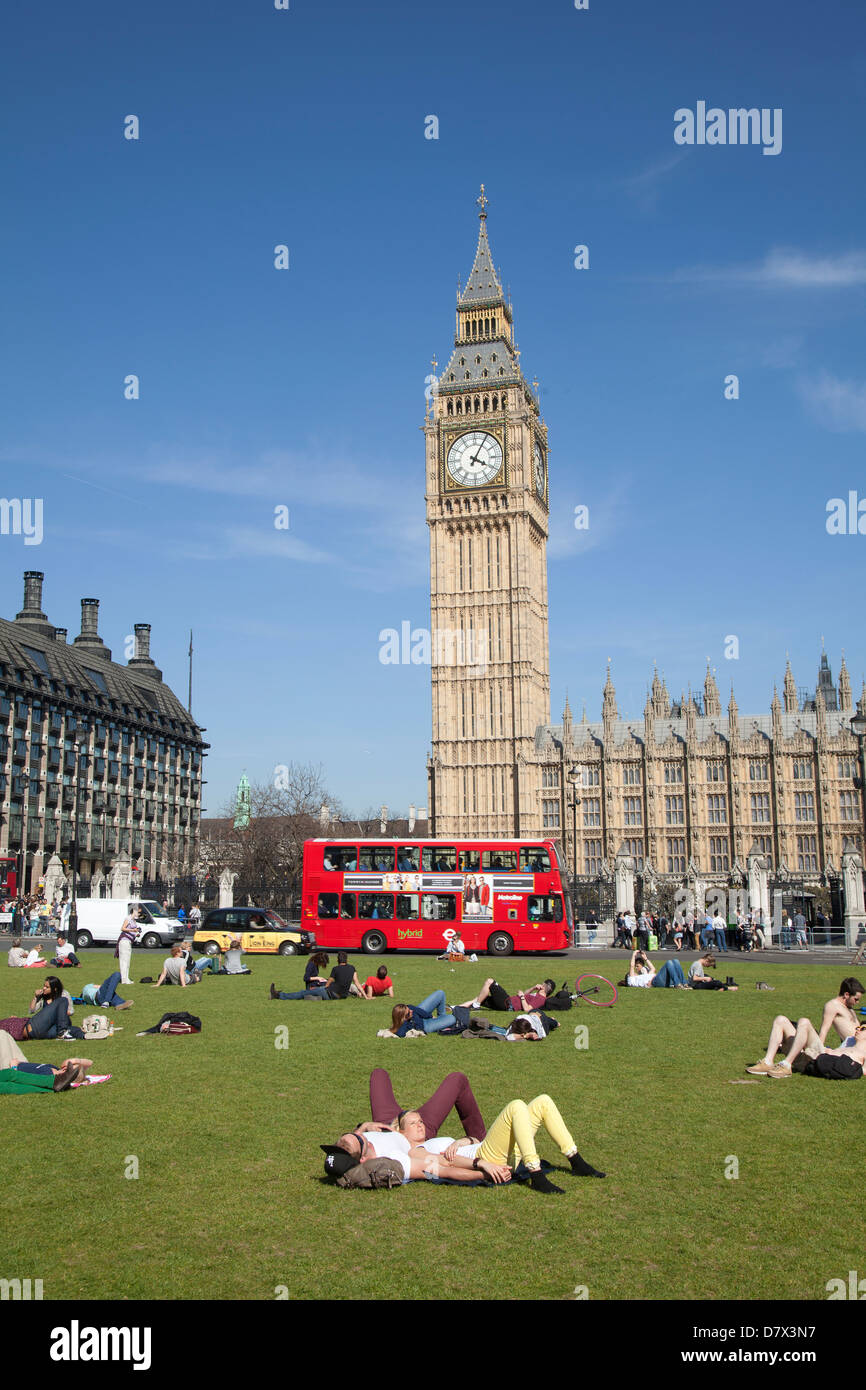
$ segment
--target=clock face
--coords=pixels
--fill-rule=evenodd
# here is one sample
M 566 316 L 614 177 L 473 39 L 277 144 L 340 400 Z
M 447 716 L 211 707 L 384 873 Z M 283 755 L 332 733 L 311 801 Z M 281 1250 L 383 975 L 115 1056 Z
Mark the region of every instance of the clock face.
M 545 470 L 544 457 L 538 442 L 535 442 L 534 449 L 534 478 L 536 490 L 539 497 L 543 500 L 545 495 Z
M 447 457 L 447 469 L 453 480 L 463 487 L 477 487 L 491 482 L 500 471 L 503 459 L 501 443 L 491 434 L 482 430 L 463 434 L 451 445 Z

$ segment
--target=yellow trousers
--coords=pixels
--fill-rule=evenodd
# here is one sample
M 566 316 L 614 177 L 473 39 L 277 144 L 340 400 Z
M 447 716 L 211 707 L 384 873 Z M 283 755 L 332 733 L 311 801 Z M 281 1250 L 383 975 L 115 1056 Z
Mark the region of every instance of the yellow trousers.
M 535 1145 L 535 1136 L 540 1126 L 544 1126 L 551 1138 L 565 1156 L 571 1155 L 577 1147 L 562 1118 L 556 1105 L 548 1095 L 539 1095 L 528 1104 L 520 1100 L 513 1100 L 500 1113 L 488 1131 L 477 1157 L 502 1165 L 507 1164 L 512 1148 L 530 1169 L 539 1168 L 540 1162 Z

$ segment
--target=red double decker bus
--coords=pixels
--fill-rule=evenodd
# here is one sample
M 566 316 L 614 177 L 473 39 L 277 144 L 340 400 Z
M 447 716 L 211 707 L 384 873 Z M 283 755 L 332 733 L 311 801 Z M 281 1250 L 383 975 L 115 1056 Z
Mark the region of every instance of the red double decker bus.
M 16 856 L 2 856 L 0 860 L 0 898 L 7 899 L 14 899 L 17 895 L 17 872 L 18 862 Z
M 552 841 L 519 839 L 498 841 L 357 839 L 317 839 L 304 842 L 301 926 L 315 934 L 317 945 L 327 949 L 363 950 L 373 955 L 398 948 L 443 951 L 454 932 L 459 932 L 467 952 L 484 952 L 503 957 L 515 951 L 561 951 L 572 944 L 571 906 L 565 893 L 555 846 Z

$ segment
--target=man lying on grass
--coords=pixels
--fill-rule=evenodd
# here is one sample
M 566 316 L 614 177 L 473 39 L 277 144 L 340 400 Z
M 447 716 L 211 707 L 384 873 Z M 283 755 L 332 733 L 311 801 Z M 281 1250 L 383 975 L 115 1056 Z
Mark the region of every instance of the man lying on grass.
M 777 1079 L 792 1075 L 792 1071 L 806 1072 L 810 1062 L 831 1049 L 824 1047 L 831 1028 L 835 1029 L 845 1052 L 850 1054 L 850 1047 L 860 1025 L 854 1011 L 860 1004 L 864 988 L 857 978 L 847 977 L 841 983 L 838 995 L 831 999 L 824 1005 L 820 1030 L 816 1032 L 807 1018 L 801 1018 L 796 1025 L 786 1016 L 778 1015 L 773 1021 L 766 1053 L 763 1059 L 745 1070 L 755 1075 L 770 1075 Z M 778 1051 L 785 1053 L 785 1060 L 777 1065 L 775 1059 Z
M 542 1171 L 534 1140 L 539 1127 L 543 1126 L 569 1162 L 573 1176 L 605 1177 L 582 1159 L 556 1105 L 548 1095 L 542 1095 L 527 1103 L 518 1099 L 505 1106 L 481 1143 L 428 1137 L 424 1120 L 418 1111 L 403 1112 L 390 1127 L 372 1122 L 341 1136 L 335 1145 L 321 1145 L 326 1155 L 325 1172 L 336 1179 L 360 1164 L 379 1158 L 393 1159 L 402 1167 L 404 1184 L 414 1180 L 446 1180 L 477 1183 L 479 1176 L 493 1183 L 507 1183 L 513 1178 L 508 1156 L 513 1149 L 528 1171 L 531 1189 L 548 1194 L 562 1194 L 564 1190 L 554 1185 Z
M 864 1063 L 866 1063 L 866 1024 L 859 1024 L 854 1035 L 846 1039 L 840 1048 L 824 1048 L 809 1019 L 804 1017 L 798 1021 L 787 1058 L 778 1064 L 767 1068 L 761 1063 L 746 1069 L 755 1075 L 767 1075 L 775 1079 L 789 1078 L 795 1070 L 805 1075 L 827 1079 L 862 1079 Z

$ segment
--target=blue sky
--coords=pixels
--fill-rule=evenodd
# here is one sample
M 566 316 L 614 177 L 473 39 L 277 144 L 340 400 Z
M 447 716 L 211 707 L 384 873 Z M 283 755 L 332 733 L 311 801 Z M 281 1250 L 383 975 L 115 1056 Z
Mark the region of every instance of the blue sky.
M 859 3 L 606 3 L 440 3 L 434 7 L 296 0 L 283 12 L 267 1 L 64 5 L 53 2 L 7 16 L 3 63 L 3 494 L 44 499 L 43 544 L 0 535 L 3 615 L 19 610 L 24 569 L 44 569 L 47 616 L 77 633 L 80 597 L 100 597 L 100 632 L 118 656 L 135 621 L 152 623 L 152 654 L 183 698 L 189 628 L 195 630 L 194 716 L 208 728 L 207 811 L 220 809 L 244 768 L 255 781 L 289 760 L 322 764 L 328 786 L 348 807 L 423 805 L 431 706 L 428 669 L 379 663 L 379 630 L 429 624 L 423 449 L 424 381 L 434 352 L 443 365 L 453 342 L 456 276 L 467 277 L 476 246 L 478 184 L 487 185 L 490 246 L 511 292 L 524 371 L 538 376 L 550 441 L 550 647 L 553 720 L 565 699 L 597 719 L 608 656 L 623 712 L 639 717 L 655 659 L 673 691 L 701 682 L 709 656 L 726 703 L 732 679 L 741 713 L 765 711 L 789 651 L 798 685 L 814 684 L 822 634 L 836 675 L 842 647 L 857 690 L 866 665 L 860 613 L 866 536 L 826 534 L 827 500 L 866 488 L 864 128 L 866 19 Z M 782 108 L 782 153 L 766 157 L 759 146 L 675 145 L 674 111 L 697 106 Z M 274 270 L 274 245 L 289 246 L 290 269 Z M 126 115 L 140 117 L 139 141 L 122 138 Z M 140 400 L 123 399 L 127 374 L 140 376 Z M 589 531 L 573 530 L 576 505 L 590 507 Z M 575 245 L 589 246 L 589 270 L 574 269 Z M 740 399 L 724 400 L 724 378 L 738 375 Z M 423 138 L 428 114 L 439 117 L 439 140 Z M 272 525 L 278 505 L 290 510 L 288 532 Z M 739 637 L 739 659 L 725 660 L 725 637 Z

